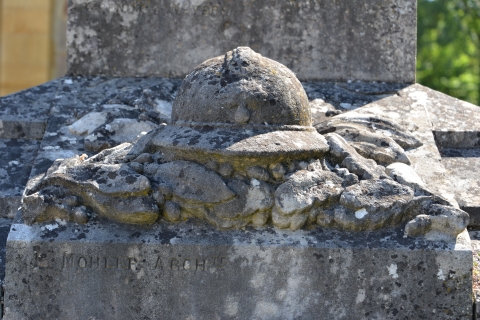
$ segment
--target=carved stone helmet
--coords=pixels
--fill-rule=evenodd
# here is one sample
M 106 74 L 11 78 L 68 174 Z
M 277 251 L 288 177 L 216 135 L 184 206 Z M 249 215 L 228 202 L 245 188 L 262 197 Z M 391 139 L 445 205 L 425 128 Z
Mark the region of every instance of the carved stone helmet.
M 285 66 L 277 62 L 264 57 L 247 47 L 239 47 L 222 56 L 210 59 L 199 65 L 186 77 L 174 103 L 172 120 L 177 124 L 182 124 L 186 123 L 199 125 L 206 124 L 229 124 L 251 125 L 249 127 L 282 126 L 311 126 L 311 114 L 307 96 L 301 84 L 292 72 Z
M 243 164 L 267 164 L 274 161 L 307 159 L 320 156 L 329 150 L 325 140 L 311 125 L 311 113 L 307 96 L 301 84 L 292 71 L 282 64 L 264 57 L 247 47 L 239 47 L 221 56 L 210 59 L 196 67 L 184 80 L 173 105 L 172 118 L 172 125 L 160 130 L 152 142 L 154 146 L 163 151 L 168 160 L 182 159 L 203 162 L 213 157 L 216 161 Z

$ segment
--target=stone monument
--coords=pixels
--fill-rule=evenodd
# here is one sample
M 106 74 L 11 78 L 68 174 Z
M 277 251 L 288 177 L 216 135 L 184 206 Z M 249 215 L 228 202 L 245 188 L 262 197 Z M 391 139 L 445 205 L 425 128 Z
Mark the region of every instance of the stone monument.
M 271 220 L 276 227 L 297 230 L 308 224 L 348 231 L 366 231 L 394 227 L 408 221 L 404 231 L 407 236 L 455 237 L 465 229 L 468 223 L 469 215 L 449 204 L 447 200 L 433 194 L 409 166 L 410 161 L 403 148 L 414 148 L 423 144 L 398 125 L 383 119 L 354 114 L 333 117 L 331 121 L 317 126 L 320 132 L 331 132 L 323 136 L 312 126 L 311 111 L 305 90 L 292 72 L 284 66 L 257 53 L 247 47 L 239 47 L 221 56 L 207 60 L 192 71 L 183 81 L 172 109 L 172 123 L 151 131 L 134 144 L 126 143 L 103 151 L 88 159 L 86 155 L 56 161 L 43 178 L 27 188 L 23 201 L 23 219 L 28 225 L 37 222 L 53 222 L 58 219 L 84 224 L 90 216 L 97 215 L 120 223 L 153 224 L 162 217 L 171 222 L 196 218 L 205 220 L 219 228 L 243 228 L 249 225 L 264 226 Z
M 450 101 L 448 97 L 419 85 L 404 84 L 414 82 L 415 1 L 367 1 L 359 7 L 357 2 L 300 1 L 279 4 L 246 0 L 234 2 L 159 0 L 145 2 L 73 0 L 69 5 L 69 75 L 3 101 L 20 105 L 28 99 L 48 105 L 43 138 L 7 242 L 4 311 L 5 319 L 405 319 L 434 319 L 472 318 L 472 252 L 468 232 L 469 215 L 461 209 L 441 161 L 438 142 L 432 127 L 449 103 L 480 117 L 474 106 Z M 331 82 L 302 82 L 280 61 L 290 66 L 302 80 L 335 80 Z M 259 21 L 257 14 L 268 9 L 272 14 Z M 158 76 L 185 76 L 183 82 Z M 324 32 L 313 32 L 316 19 Z M 335 38 L 329 28 L 343 31 Z M 301 45 L 285 45 L 302 38 Z M 243 40 L 253 48 L 238 46 Z M 242 7 L 243 18 L 234 15 Z M 152 78 L 135 78 L 131 76 L 157 76 Z
M 221 56 L 205 61 L 185 78 L 174 102 L 171 122 L 144 135 L 134 143 L 124 143 L 90 157 L 83 155 L 55 161 L 44 176 L 27 186 L 21 212 L 9 235 L 6 286 L 6 317 L 17 318 L 25 316 L 71 319 L 89 318 L 116 319 L 119 315 L 134 319 L 149 317 L 184 318 L 315 318 L 322 313 L 335 320 L 360 312 L 364 317 L 419 316 L 439 312 L 438 318 L 469 314 L 471 282 L 467 233 L 468 215 L 428 188 L 410 166 L 410 159 L 403 148 L 414 149 L 423 144 L 406 129 L 382 117 L 353 112 L 338 115 L 313 128 L 310 105 L 304 89 L 293 73 L 284 66 L 245 47 L 239 47 Z M 386 302 L 379 308 L 376 301 L 389 301 L 394 297 L 404 300 L 400 304 Z

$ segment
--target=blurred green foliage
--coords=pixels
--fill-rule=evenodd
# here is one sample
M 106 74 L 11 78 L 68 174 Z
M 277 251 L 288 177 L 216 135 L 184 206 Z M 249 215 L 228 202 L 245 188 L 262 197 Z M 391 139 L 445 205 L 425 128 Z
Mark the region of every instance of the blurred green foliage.
M 418 0 L 418 37 L 417 60 L 417 82 L 460 99 L 479 105 L 480 102 L 480 0 Z

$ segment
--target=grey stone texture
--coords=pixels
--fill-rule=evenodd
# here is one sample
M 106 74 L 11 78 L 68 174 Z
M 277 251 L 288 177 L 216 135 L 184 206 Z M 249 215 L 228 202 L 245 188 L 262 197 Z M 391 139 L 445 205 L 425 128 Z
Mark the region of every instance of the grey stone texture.
M 470 226 L 480 226 L 480 149 L 444 149 L 440 152 L 442 153 L 442 162 L 448 172 L 454 186 L 454 193 L 460 207 L 470 215 Z
M 40 141 L 36 140 L 12 139 L 0 139 L 0 206 L 1 210 L 0 217 L 7 217 L 11 219 L 15 216 L 21 204 L 21 200 L 25 186 L 39 149 Z
M 392 181 L 382 165 L 398 162 L 411 164 L 403 148 L 414 149 L 423 144 L 409 129 L 390 119 L 372 116 L 353 111 L 332 117 L 332 121 L 312 127 L 311 111 L 306 92 L 294 74 L 283 65 L 259 54 L 248 47 L 238 47 L 221 56 L 207 60 L 195 68 L 184 80 L 173 103 L 171 125 L 163 125 L 141 137 L 133 124 L 128 125 L 127 133 L 115 124 L 123 112 L 131 111 L 128 106 L 103 105 L 104 112 L 90 112 L 67 127 L 70 133 L 79 136 L 91 134 L 101 126 L 113 133 L 111 138 L 117 144 L 131 137 L 129 142 L 107 149 L 88 159 L 83 155 L 55 161 L 43 178 L 27 188 L 22 207 L 24 220 L 27 224 L 48 222 L 60 219 L 79 222 L 88 220 L 89 216 L 99 215 L 121 223 L 149 224 L 162 222 L 162 217 L 169 221 L 185 220 L 191 217 L 205 220 L 221 228 L 243 228 L 249 224 L 263 225 L 270 221 L 277 227 L 295 229 L 320 223 L 322 227 L 353 231 L 369 231 L 405 224 L 405 236 L 447 237 L 454 238 L 468 225 L 468 214 L 430 193 L 416 197 L 413 188 L 399 184 L 407 180 Z M 295 168 L 276 181 L 272 169 L 276 166 Z M 220 165 L 232 166 L 231 178 L 219 171 Z M 143 128 L 149 123 L 155 128 L 155 123 L 125 118 Z M 325 138 L 316 131 L 329 132 Z M 106 125 L 108 116 L 116 118 Z M 110 116 L 109 107 L 118 113 Z
M 442 259 L 446 251 L 437 250 L 426 251 L 423 249 L 434 246 L 445 248 L 445 246 L 450 246 L 447 242 L 432 242 L 421 238 L 403 238 L 403 230 L 397 230 L 385 237 L 377 234 L 386 234 L 391 231 L 374 232 L 369 235 L 359 233 L 342 233 L 334 230 L 316 229 L 318 231 L 300 230 L 302 235 L 295 239 L 291 238 L 292 231 L 264 228 L 264 231 L 254 231 L 268 236 L 269 234 L 286 235 L 286 237 L 275 238 L 273 242 L 280 245 L 289 237 L 299 250 L 317 250 L 309 247 L 311 238 L 302 238 L 303 233 L 318 232 L 325 236 L 324 238 L 316 238 L 322 240 L 319 242 L 329 248 L 325 255 L 322 252 L 314 252 L 322 254 L 324 258 L 331 256 L 334 259 L 330 265 L 338 267 L 336 275 L 332 271 L 332 276 L 328 278 L 342 280 L 340 288 L 347 288 L 345 292 L 351 291 L 350 300 L 334 300 L 340 306 L 340 315 L 345 314 L 344 319 L 359 314 L 359 318 L 372 318 L 375 317 L 374 313 L 368 313 L 368 304 L 371 306 L 379 301 L 383 301 L 378 304 L 386 309 L 376 308 L 379 315 L 377 318 L 398 319 L 402 314 L 408 314 L 402 301 L 413 305 L 419 313 L 412 312 L 410 318 L 419 318 L 418 314 L 428 319 L 440 314 L 439 318 L 469 318 L 468 309 L 466 313 L 459 309 L 470 308 L 470 296 L 465 295 L 465 291 L 471 290 L 465 285 L 457 290 L 450 289 L 450 294 L 454 295 L 454 299 L 445 299 L 441 290 L 449 290 L 453 278 L 457 277 L 452 273 L 443 272 L 439 274 L 439 266 L 449 259 L 458 261 L 461 266 L 459 270 L 465 271 L 467 268 L 471 268 L 471 258 L 458 257 L 459 251 L 448 251 L 449 258 Z M 422 142 L 422 146 L 415 149 L 405 150 L 416 173 L 432 192 L 439 193 L 453 204 L 458 201 L 459 206 L 466 210 L 465 205 L 478 199 L 478 189 L 475 189 L 475 184 L 471 188 L 462 187 L 459 194 L 460 186 L 469 184 L 471 180 L 474 184 L 475 180 L 477 152 L 475 149 L 444 148 L 439 151 L 439 142 L 435 140 L 435 133 L 441 129 L 441 126 L 448 126 L 448 131 L 452 136 L 461 135 L 471 129 L 474 133 L 477 128 L 476 125 L 480 123 L 480 111 L 472 106 L 468 117 L 462 118 L 462 111 L 465 106 L 459 101 L 419 85 L 405 86 L 400 84 L 354 82 L 334 83 L 334 82 L 302 82 L 312 107 L 313 124 L 321 123 L 337 114 L 344 114 L 352 111 L 392 118 L 414 133 L 414 136 Z M 49 101 L 51 108 L 45 113 L 42 126 L 47 128 L 31 173 L 31 182 L 37 181 L 34 178 L 43 175 L 56 158 L 67 158 L 76 155 L 80 156 L 84 153 L 91 156 L 98 151 L 90 151 L 85 147 L 85 137 L 72 134 L 67 127 L 90 112 L 103 112 L 110 107 L 104 105 L 119 105 L 130 106 L 131 110 L 143 109 L 140 113 L 128 113 L 125 118 L 131 117 L 132 119 L 152 119 L 148 108 L 166 111 L 165 117 L 154 115 L 157 119 L 154 123 L 168 122 L 168 103 L 172 101 L 181 81 L 171 79 L 151 78 L 151 79 L 141 79 L 142 78 L 66 77 L 54 82 L 48 83 L 45 86 L 53 86 L 57 89 L 43 93 L 34 89 L 29 93 L 30 97 L 24 105 L 27 107 L 37 100 L 44 99 Z M 198 234 L 203 237 L 197 241 L 203 241 L 204 238 L 213 237 L 214 234 L 236 234 L 241 233 L 250 237 L 254 232 L 249 226 L 246 231 L 214 231 L 208 226 L 200 226 L 197 230 L 198 222 L 163 225 L 157 227 L 136 228 L 131 226 L 121 226 L 110 223 L 108 232 L 95 218 L 84 225 L 78 225 L 72 222 L 64 226 L 62 221 L 56 221 L 43 226 L 45 229 L 37 230 L 40 236 L 32 238 L 35 245 L 45 246 L 47 250 L 55 251 L 55 261 L 63 261 L 63 252 L 56 249 L 73 248 L 78 251 L 70 251 L 77 254 L 77 264 L 81 254 L 90 259 L 90 254 L 98 253 L 100 260 L 105 257 L 113 257 L 107 261 L 107 266 L 116 268 L 116 257 L 118 252 L 120 258 L 124 254 L 127 259 L 130 256 L 126 253 L 137 250 L 135 248 L 142 248 L 140 252 L 150 252 L 146 247 L 127 247 L 135 250 L 119 249 L 118 247 L 112 246 L 114 256 L 109 255 L 112 252 L 100 251 L 101 243 L 106 241 L 108 234 L 111 230 L 113 243 L 125 243 L 126 240 L 138 238 L 139 246 L 147 246 L 148 241 L 152 244 L 152 240 L 148 240 L 146 234 L 149 230 L 153 232 L 153 238 L 159 239 L 161 245 L 162 238 L 168 249 L 167 252 L 174 250 L 171 244 L 180 243 L 184 239 L 192 241 L 188 242 L 189 245 L 194 243 L 193 238 L 186 238 L 185 234 Z M 10 290 L 27 290 L 22 292 L 28 292 L 28 284 L 21 288 L 18 285 L 24 286 L 22 280 L 30 281 L 28 276 L 37 277 L 38 283 L 42 282 L 44 292 L 49 292 L 42 296 L 46 301 L 46 304 L 40 304 L 46 308 L 48 318 L 60 303 L 55 302 L 60 297 L 65 297 L 45 288 L 51 284 L 54 277 L 50 277 L 52 273 L 42 266 L 37 267 L 23 263 L 28 260 L 21 260 L 33 256 L 34 248 L 22 245 L 30 241 L 29 237 L 32 233 L 18 233 L 18 242 L 15 240 L 10 248 L 16 248 L 10 252 L 23 268 L 29 272 L 27 277 L 20 277 L 18 273 L 12 282 L 14 284 L 7 289 L 7 300 L 11 295 L 11 301 L 7 302 L 7 306 L 19 295 L 14 291 L 9 295 Z M 361 264 L 365 271 L 365 265 L 368 268 L 372 267 L 372 259 L 382 256 L 385 260 L 388 256 L 383 249 L 376 252 L 368 245 L 388 238 L 393 239 L 392 243 L 387 243 L 388 241 L 382 241 L 379 248 L 385 248 L 385 246 L 394 246 L 395 240 L 407 246 L 397 253 L 399 257 L 394 259 L 415 256 L 419 258 L 403 260 L 398 263 L 393 260 L 382 264 L 374 260 L 382 271 L 369 279 L 376 285 L 372 285 L 365 290 L 378 289 L 373 295 L 366 295 L 365 300 L 359 304 L 364 309 L 348 309 L 351 305 L 358 306 L 355 302 L 358 295 L 361 301 L 363 293 L 357 290 L 362 287 L 361 279 L 349 278 L 350 276 L 345 273 L 353 267 Z M 93 281 L 89 284 L 91 273 L 76 273 L 76 268 L 70 271 L 61 271 L 56 279 L 65 280 L 64 283 L 69 283 L 68 281 L 79 281 L 72 283 L 69 293 L 74 291 L 75 286 L 84 281 L 85 285 L 89 285 L 90 296 L 86 298 L 104 296 L 101 294 L 96 296 L 96 293 L 101 292 L 102 288 L 109 288 L 107 282 L 115 283 L 115 288 L 121 288 L 118 281 L 127 279 L 130 282 L 143 281 L 142 286 L 148 281 L 142 276 L 142 269 L 132 275 L 111 275 L 110 270 L 101 271 L 106 282 Z M 296 270 L 295 263 L 289 264 L 283 254 L 281 260 L 275 260 L 280 254 L 278 251 L 265 251 L 266 247 L 262 245 L 254 251 L 259 264 L 254 264 L 255 259 L 248 260 L 249 264 L 260 270 L 267 264 L 265 261 L 272 261 L 281 266 L 286 265 L 288 269 L 280 274 L 285 277 L 293 272 L 291 270 Z M 267 296 L 272 297 L 269 301 L 258 301 L 258 309 L 252 308 L 257 306 L 257 301 L 249 300 L 251 302 L 248 311 L 253 314 L 256 310 L 274 310 L 272 318 L 277 315 L 275 310 L 287 310 L 275 307 L 287 300 L 287 297 L 282 298 L 283 293 L 279 294 L 277 299 L 277 291 L 270 291 L 272 294 Z M 317 168 L 315 163 L 297 163 L 295 169 L 285 165 L 267 168 L 272 177 L 280 179 L 294 170 L 310 167 Z M 415 294 L 396 295 L 397 290 L 410 290 L 404 285 L 394 290 L 392 287 L 395 282 L 393 280 L 406 279 L 415 279 L 410 282 L 413 286 L 415 284 L 423 290 L 418 290 L 415 286 Z M 112 310 L 107 298 L 96 299 L 84 305 L 91 305 L 96 308 L 96 314 L 101 316 Z M 348 251 L 342 247 L 341 241 L 349 241 L 352 246 L 361 246 L 363 242 L 367 251 L 362 255 L 359 251 Z M 226 166 L 211 163 L 222 177 L 231 177 L 233 169 Z M 170 284 L 175 284 L 176 279 L 172 270 L 166 270 L 173 273 L 168 274 L 159 280 L 154 278 L 159 274 L 152 275 L 154 280 L 149 282 L 166 281 Z M 22 105 L 23 94 L 9 96 L 0 99 L 0 105 L 7 98 L 18 106 Z M 96 239 L 101 239 L 94 243 L 87 242 L 93 238 L 88 238 L 92 226 L 103 232 Z M 73 298 L 65 302 L 69 308 L 81 313 L 83 305 L 75 302 Z M 31 152 L 32 159 L 35 158 L 35 148 L 29 146 L 34 146 L 36 143 L 28 140 L 16 140 L 23 143 L 24 141 Z M 227 304 L 225 301 L 228 299 L 220 300 L 222 304 L 219 310 L 234 310 L 235 303 Z M 420 295 L 435 302 L 417 303 L 412 298 Z M 152 162 L 144 157 L 139 158 L 139 164 L 142 170 Z M 391 267 L 393 262 L 398 266 L 396 272 L 400 278 L 394 278 L 385 268 L 390 267 L 394 275 L 394 267 Z M 162 204 L 164 202 L 166 207 L 168 203 L 175 203 L 168 199 L 158 196 L 154 199 Z M 320 301 L 323 296 L 331 296 L 331 293 L 336 291 L 330 286 L 329 291 L 320 291 L 323 295 L 315 301 Z M 17 223 L 20 226 L 18 230 L 31 230 L 42 226 L 25 227 L 19 220 Z M 112 297 L 114 291 L 123 294 L 122 290 L 109 290 L 103 293 L 108 298 Z M 425 278 L 433 281 L 440 281 L 439 277 L 446 279 L 436 284 L 425 285 Z M 310 276 L 316 277 L 319 265 L 315 265 L 315 269 L 306 273 Z M 343 170 L 337 170 L 336 173 L 343 178 L 345 175 L 352 174 Z M 314 283 L 320 284 L 318 288 L 323 288 L 325 285 L 322 281 L 326 281 L 325 278 L 319 279 Z M 21 258 L 14 255 L 15 251 L 27 250 Z M 174 209 L 169 211 L 172 212 L 172 220 L 180 219 L 180 211 L 177 217 Z M 256 169 L 250 170 L 257 178 L 263 174 Z M 264 224 L 262 215 L 254 217 L 260 223 L 254 225 Z M 128 259 L 119 261 L 119 268 L 125 267 Z M 245 190 L 245 196 L 248 194 L 248 189 L 240 185 L 237 190 Z M 169 255 L 164 265 L 172 267 Z M 186 257 L 184 253 L 175 251 L 173 255 Z M 19 171 L 8 176 L 11 180 L 17 182 L 14 177 Z M 173 196 L 167 190 L 162 190 L 168 198 Z M 351 241 L 348 240 L 349 234 L 359 238 Z M 204 282 L 203 288 L 208 288 L 211 288 L 208 281 Z M 224 276 L 214 274 L 215 279 L 225 279 Z M 82 258 L 79 271 L 87 271 L 91 269 L 80 270 L 82 266 L 85 266 Z M 387 285 L 380 284 L 380 281 L 390 279 Z M 179 271 L 185 261 L 178 261 Z M 137 310 L 140 315 L 143 309 L 135 309 L 133 305 L 130 310 Z M 464 304 L 465 308 L 456 307 L 458 302 Z M 157 293 L 165 293 L 165 289 L 157 289 Z M 250 243 L 263 243 L 260 240 L 252 240 Z M 26 165 L 22 172 L 28 172 L 30 170 Z M 199 254 L 198 246 L 191 250 Z M 110 138 L 111 147 L 117 143 Z M 195 280 L 193 277 L 187 278 L 192 284 Z M 268 290 L 267 286 L 258 288 L 258 290 Z M 26 308 L 27 305 L 20 307 L 18 302 L 15 308 Z M 435 254 L 441 253 L 441 257 L 433 258 Z M 171 285 L 169 288 L 181 288 L 180 286 Z M 464 181 L 457 185 L 458 177 Z M 272 280 L 266 276 L 269 284 L 273 284 Z M 193 288 L 189 281 L 186 285 L 188 288 Z M 436 303 L 438 296 L 440 302 L 438 309 Z M 170 300 L 169 303 L 178 303 L 178 300 Z M 364 313 L 356 313 L 357 310 L 366 310 Z M 365 237 L 372 237 L 377 239 L 365 240 Z M 339 259 L 345 263 L 334 264 Z M 20 123 L 21 116 L 14 119 Z M 455 120 L 456 117 L 464 120 L 457 122 Z M 181 315 L 190 314 L 190 309 Z M 8 116 L 13 109 L 4 113 Z M 58 233 L 60 238 L 52 239 Z M 348 290 L 354 284 L 356 289 Z M 298 294 L 299 297 L 305 294 L 303 291 Z M 423 280 L 424 287 L 418 285 Z M 285 314 L 290 315 L 290 307 Z M 219 311 L 228 316 L 227 311 Z M 442 120 L 449 123 L 439 124 Z M 17 289 L 11 289 L 17 283 Z M 310 284 L 305 284 L 305 288 L 309 288 Z M 158 284 L 157 288 L 166 288 Z M 20 315 L 20 319 L 29 317 Z M 7 148 L 4 150 L 7 153 L 11 149 Z M 20 189 L 23 184 L 18 181 Z M 332 249 L 338 245 L 339 250 Z M 151 296 L 155 296 L 153 288 Z M 417 254 L 415 248 L 420 248 Z M 47 281 L 41 281 L 40 276 Z M 112 317 L 118 316 L 118 311 Z M 272 256 L 274 260 L 267 260 Z M 32 316 L 39 313 L 32 312 Z M 37 239 L 44 242 L 35 242 Z M 80 280 L 73 277 L 75 274 Z M 295 300 L 304 303 L 304 300 Z M 470 210 L 471 217 L 475 219 Z M 247 317 L 252 314 L 245 313 Z M 389 252 L 393 247 L 388 247 Z M 471 145 L 463 146 L 471 148 Z M 174 269 L 177 263 L 174 261 Z M 420 276 L 414 273 L 420 272 Z M 25 297 L 33 297 L 28 294 Z M 208 288 L 204 286 L 207 282 Z M 10 270 L 11 273 L 16 267 Z M 231 274 L 224 275 L 231 277 Z M 243 299 L 250 299 L 248 296 Z M 27 135 L 31 139 L 32 135 Z M 362 274 L 361 270 L 356 270 Z M 200 308 L 195 310 L 205 310 Z M 303 255 L 297 258 L 303 258 Z M 410 264 L 404 261 L 410 261 Z M 308 216 L 307 219 L 313 218 Z M 95 259 L 95 255 L 91 255 Z M 255 282 L 260 283 L 261 280 Z M 305 300 L 305 301 L 313 301 L 313 300 Z
M 355 149 L 359 153 L 363 156 L 375 160 L 378 164 L 387 165 L 397 162 L 402 162 L 410 165 L 410 161 L 403 148 L 416 148 L 423 144 L 408 132 L 409 131 L 395 123 L 372 115 L 363 116 L 353 113 L 351 114 L 347 113 L 343 115 L 334 117 L 329 121 L 316 125 L 318 132 L 334 132 L 340 135 L 350 143 Z
M 261 125 L 288 125 L 311 126 L 310 109 L 305 91 L 293 72 L 282 64 L 261 55 L 248 47 L 238 47 L 220 56 L 209 59 L 198 66 L 185 77 L 175 100 L 172 115 L 172 121 L 177 124 L 194 123 L 219 123 Z
M 203 0 L 182 1 L 178 0 L 129 1 L 125 0 L 113 1 L 106 0 L 94 1 L 74 0 L 69 2 L 69 16 L 67 37 L 68 73 L 75 75 L 94 75 L 132 77 L 140 76 L 183 77 L 204 60 L 219 55 L 240 45 L 246 46 L 287 66 L 302 80 L 333 80 L 337 81 L 354 80 L 400 82 L 415 82 L 416 34 L 416 0 L 366 0 L 360 4 L 354 0 L 335 2 L 326 0 L 270 1 L 241 0 L 237 1 Z
M 324 229 L 291 231 L 269 228 L 221 231 L 194 221 L 143 228 L 92 221 L 82 226 L 57 222 L 52 224 L 28 226 L 17 221 L 12 226 L 7 245 L 7 273 L 5 285 L 5 319 L 12 319 L 176 319 L 384 319 L 469 319 L 472 313 L 471 272 L 472 255 L 468 234 L 464 231 L 456 241 L 437 243 L 420 239 L 404 238 L 403 231 L 398 229 L 367 233 L 338 232 Z
M 8 96 L 0 97 L 0 117 L 3 127 L 0 131 L 2 160 L 0 164 L 2 175 L 2 188 L 0 195 L 1 213 L 2 217 L 14 217 L 20 204 L 22 194 L 29 177 L 31 183 L 42 177 L 55 159 L 85 154 L 90 155 L 103 149 L 114 146 L 123 141 L 112 140 L 116 133 L 105 129 L 115 118 L 136 120 L 136 123 L 149 122 L 161 123 L 170 120 L 171 103 L 181 81 L 172 79 L 148 79 L 130 78 L 126 79 L 93 77 L 74 78 L 64 77 Z M 86 137 L 72 134 L 67 127 L 90 112 L 107 113 L 107 118 L 105 123 L 88 137 L 89 141 L 85 143 Z M 91 146 L 92 151 L 85 149 Z
M 6 244 L 8 235 L 11 227 L 12 221 L 12 219 L 8 218 L 0 218 L 0 281 L 3 287 L 3 282 L 5 277 L 5 273 L 6 253 Z M 3 309 L 2 311 L 2 316 L 3 314 Z
M 423 181 L 413 169 L 413 168 L 403 163 L 395 162 L 386 167 L 386 173 L 394 180 L 399 182 L 404 185 L 411 187 L 415 192 L 416 195 L 425 194 L 431 194 Z
M 479 107 L 422 86 L 422 93 L 414 94 L 419 104 L 425 106 L 425 115 L 431 125 L 436 145 L 440 152 L 442 166 L 446 168 L 446 176 L 451 186 L 451 193 L 461 208 L 470 214 L 470 225 L 476 227 L 480 226 L 480 188 L 478 182 L 478 176 L 480 161 L 479 145 L 480 133 L 480 111 Z
M 473 262 L 472 279 L 473 285 L 472 283 L 474 298 L 474 313 L 472 319 L 478 319 L 480 316 L 480 267 L 479 269 L 480 263 L 480 231 L 470 230 L 469 233 L 471 241 L 472 252 L 473 256 Z
M 5 139 L 29 139 L 42 140 L 50 110 L 52 107 L 52 97 L 56 95 L 61 85 L 61 80 L 57 79 L 35 87 L 10 95 L 0 98 L 0 138 Z
M 446 129 L 444 137 L 456 137 L 469 132 L 477 134 L 480 115 L 477 107 L 442 94 L 419 85 L 409 86 L 398 84 L 370 83 L 353 81 L 344 83 L 324 82 L 302 82 L 310 101 L 313 123 L 321 123 L 339 113 L 350 112 L 363 106 L 370 108 L 384 105 L 383 110 L 395 119 L 406 119 L 403 124 L 420 128 L 417 132 L 424 131 L 422 141 L 424 145 L 415 152 L 407 151 L 410 160 L 415 160 L 414 167 L 416 171 L 432 191 L 443 189 L 444 196 L 458 203 L 471 214 L 473 224 L 475 220 L 474 216 L 478 209 L 478 190 L 475 186 L 476 162 L 475 149 L 466 149 L 444 148 L 450 144 L 436 140 L 429 132 L 439 133 L 442 128 Z M 130 106 L 130 111 L 120 108 L 112 114 L 106 124 L 119 112 L 123 112 L 122 118 L 144 119 L 158 123 L 169 121 L 169 107 L 180 84 L 178 80 L 155 78 L 143 78 L 65 77 L 16 94 L 0 98 L 2 119 L 13 119 L 11 125 L 19 128 L 34 127 L 46 129 L 38 154 L 32 149 L 29 157 L 36 159 L 31 174 L 31 178 L 42 175 L 57 157 L 64 158 L 82 154 L 93 155 L 94 151 L 90 151 L 85 148 L 85 137 L 73 135 L 66 129 L 60 129 L 71 124 L 90 112 L 104 112 L 105 109 L 112 110 L 111 105 Z M 5 189 L 4 203 L 12 209 L 3 212 L 11 217 L 15 212 L 24 184 L 23 179 L 16 179 L 14 175 L 9 175 L 8 180 L 19 184 Z M 99 148 L 110 147 L 117 143 L 109 138 L 110 132 L 103 129 L 104 137 L 97 137 Z M 28 139 L 36 139 L 41 135 L 32 133 L 24 128 L 17 133 L 5 131 L 6 136 L 24 137 Z M 16 144 L 25 141 L 28 151 L 32 144 L 26 140 L 17 140 Z M 159 111 L 163 110 L 164 115 L 153 114 L 148 110 Z M 230 175 L 229 169 L 222 167 L 220 171 Z M 461 140 L 465 143 L 475 144 L 474 140 Z M 8 159 L 9 148 L 6 148 L 4 159 Z M 40 101 L 46 107 L 42 108 L 36 107 Z M 437 144 L 441 144 L 441 155 L 437 150 Z M 23 172 L 30 172 L 28 164 Z M 429 163 L 424 159 L 437 159 Z M 8 160 L 5 169 L 8 173 Z M 417 100 L 408 99 L 410 95 Z M 454 162 L 460 165 L 448 165 Z M 451 186 L 458 182 L 458 187 Z M 457 156 L 464 153 L 468 156 Z
M 31 170 L 40 147 L 40 141 L 43 137 L 51 105 L 52 96 L 56 93 L 60 85 L 60 80 L 56 80 L 23 91 L 0 98 L 0 173 L 1 178 L 0 189 L 0 217 L 13 218 L 21 204 L 21 198 Z

